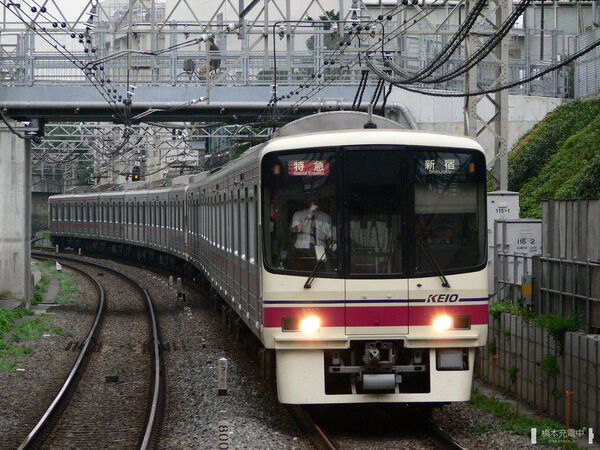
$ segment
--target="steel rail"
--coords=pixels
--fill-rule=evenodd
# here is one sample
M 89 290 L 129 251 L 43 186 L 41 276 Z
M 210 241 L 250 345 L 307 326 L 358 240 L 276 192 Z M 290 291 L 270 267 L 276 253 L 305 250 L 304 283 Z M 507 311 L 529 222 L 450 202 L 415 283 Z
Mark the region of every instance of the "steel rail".
M 40 419 L 25 439 L 18 448 L 20 450 L 30 448 L 35 444 L 54 416 L 59 406 L 63 403 L 73 384 L 75 379 L 87 358 L 94 349 L 95 338 L 100 330 L 100 324 L 105 312 L 105 295 L 104 290 L 100 283 L 93 277 L 85 272 L 70 265 L 64 265 L 82 274 L 88 278 L 94 283 L 99 294 L 98 304 L 95 319 L 85 340 L 81 351 L 70 372 L 57 395 Z M 50 256 L 35 253 L 34 256 L 42 259 L 53 260 Z
M 450 448 L 454 450 L 467 450 L 467 447 L 464 446 L 459 442 L 451 435 L 439 425 L 430 420 L 429 419 L 428 424 L 430 429 L 436 436 L 440 440 Z
M 153 439 L 157 434 L 158 420 L 158 414 L 163 392 L 163 387 L 161 369 L 160 350 L 161 346 L 159 336 L 159 330 L 153 303 L 151 298 L 147 291 L 136 281 L 129 277 L 105 265 L 73 257 L 61 255 L 53 255 L 32 252 L 32 256 L 40 257 L 50 259 L 60 259 L 78 263 L 98 268 L 114 274 L 126 280 L 135 286 L 144 298 L 147 311 L 149 316 L 150 325 L 150 336 L 152 347 L 153 356 L 152 381 L 152 400 L 149 407 L 144 434 L 139 446 L 140 450 L 146 450 L 151 448 Z
M 309 434 L 309 438 L 318 450 L 335 450 L 338 448 L 335 444 L 315 421 L 307 410 L 300 405 L 288 405 L 288 409 L 299 424 Z

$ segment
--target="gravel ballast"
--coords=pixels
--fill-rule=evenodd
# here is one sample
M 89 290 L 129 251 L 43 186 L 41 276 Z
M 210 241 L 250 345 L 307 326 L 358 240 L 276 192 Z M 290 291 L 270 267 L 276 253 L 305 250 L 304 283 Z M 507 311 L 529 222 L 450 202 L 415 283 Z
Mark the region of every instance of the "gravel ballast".
M 220 315 L 211 309 L 197 288 L 187 288 L 185 304 L 177 299 L 176 290 L 168 286 L 168 276 L 151 274 L 141 269 L 127 266 L 104 260 L 105 265 L 115 268 L 139 281 L 148 291 L 152 297 L 157 311 L 164 352 L 166 388 L 166 403 L 162 421 L 159 448 L 218 448 L 223 433 L 219 431 L 219 423 L 225 420 L 228 426 L 228 441 L 230 448 L 306 448 L 312 445 L 298 427 L 286 407 L 278 402 L 274 391 L 259 375 L 258 363 L 251 360 L 220 321 Z M 218 396 L 218 362 L 220 358 L 228 359 L 228 391 L 226 396 Z

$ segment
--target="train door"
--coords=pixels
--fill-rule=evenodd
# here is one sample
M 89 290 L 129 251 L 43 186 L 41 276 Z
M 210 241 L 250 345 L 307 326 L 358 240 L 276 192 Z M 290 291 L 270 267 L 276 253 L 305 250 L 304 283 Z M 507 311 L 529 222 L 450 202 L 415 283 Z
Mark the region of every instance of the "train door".
M 407 201 L 402 194 L 403 166 L 404 157 L 400 151 L 356 147 L 347 149 L 344 154 L 343 194 L 344 235 L 348 240 L 344 246 L 347 276 L 345 284 L 346 298 L 345 311 L 346 333 L 350 335 L 387 335 L 408 334 L 409 313 L 408 280 L 405 274 L 407 267 L 403 251 L 405 240 L 403 223 L 406 219 Z

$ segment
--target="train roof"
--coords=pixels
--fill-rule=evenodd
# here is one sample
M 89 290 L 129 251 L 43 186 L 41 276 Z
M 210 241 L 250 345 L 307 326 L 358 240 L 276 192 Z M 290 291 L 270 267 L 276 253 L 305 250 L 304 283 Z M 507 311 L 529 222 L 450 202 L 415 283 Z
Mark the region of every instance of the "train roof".
M 299 148 L 322 147 L 345 145 L 410 145 L 432 147 L 467 148 L 484 151 L 480 144 L 474 139 L 470 137 L 438 132 L 390 129 L 356 129 L 352 130 L 342 130 L 308 133 L 276 138 L 268 142 L 262 151 L 266 153 L 273 151 Z

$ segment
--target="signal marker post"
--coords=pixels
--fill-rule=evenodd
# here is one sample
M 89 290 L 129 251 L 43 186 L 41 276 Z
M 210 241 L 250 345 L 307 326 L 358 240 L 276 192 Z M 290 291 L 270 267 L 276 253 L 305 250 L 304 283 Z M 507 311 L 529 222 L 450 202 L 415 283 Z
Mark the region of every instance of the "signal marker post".
M 228 360 L 225 358 L 220 358 L 218 364 L 218 396 L 227 396 L 227 370 Z

